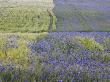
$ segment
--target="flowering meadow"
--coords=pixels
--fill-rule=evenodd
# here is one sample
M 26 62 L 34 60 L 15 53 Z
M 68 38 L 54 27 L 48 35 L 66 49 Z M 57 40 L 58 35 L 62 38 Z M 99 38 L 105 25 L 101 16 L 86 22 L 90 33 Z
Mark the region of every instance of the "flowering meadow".
M 54 0 L 0 0 L 0 82 L 110 82 L 110 27 L 110 0 Z
M 18 33 L 6 33 L 0 34 L 0 82 L 110 82 L 110 32 L 58 32 L 48 33 L 44 32 L 46 33 L 31 33 L 27 34 L 27 33 L 22 34 Z

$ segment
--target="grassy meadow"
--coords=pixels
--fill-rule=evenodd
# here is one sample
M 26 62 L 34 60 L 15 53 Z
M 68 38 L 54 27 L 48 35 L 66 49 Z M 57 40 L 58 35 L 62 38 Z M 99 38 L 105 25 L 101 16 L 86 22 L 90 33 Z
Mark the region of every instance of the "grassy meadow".
M 13 33 L 18 32 L 24 33 L 26 32 L 30 33 L 43 32 L 47 32 L 51 30 L 51 31 L 55 31 L 56 27 L 56 18 L 53 13 L 52 10 L 53 8 L 51 0 L 50 2 L 48 1 L 49 2 L 44 1 L 38 2 L 38 0 L 33 2 L 29 1 L 31 2 L 24 2 L 27 0 L 23 0 L 25 1 L 21 3 L 18 1 L 18 3 L 12 3 L 11 0 L 8 1 L 10 2 L 6 2 L 3 4 L 4 3 L 0 3 L 1 7 L 0 5 L 0 32 L 4 33 L 5 31 L 5 33 L 9 32 Z
M 109 5 L 110 1 L 102 1 L 96 0 L 92 2 L 91 0 L 78 1 L 74 0 L 72 1 L 70 0 L 66 2 L 67 1 L 61 0 L 63 1 L 53 0 L 14 0 L 1 0 L 0 3 L 0 32 L 5 33 L 14 33 L 16 32 L 27 33 L 25 32 L 29 33 L 48 32 L 56 32 L 79 31 L 110 31 L 110 15 L 109 17 L 110 11 L 110 7 Z

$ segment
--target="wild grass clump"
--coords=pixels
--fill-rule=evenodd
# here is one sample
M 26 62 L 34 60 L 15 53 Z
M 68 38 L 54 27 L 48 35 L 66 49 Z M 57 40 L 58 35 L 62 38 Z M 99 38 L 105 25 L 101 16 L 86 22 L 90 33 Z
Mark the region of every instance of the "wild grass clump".
M 84 37 L 76 36 L 77 41 L 81 44 L 87 49 L 92 50 L 98 49 L 103 50 L 103 48 L 104 50 L 103 45 L 99 44 L 101 43 L 96 42 L 94 38 Z

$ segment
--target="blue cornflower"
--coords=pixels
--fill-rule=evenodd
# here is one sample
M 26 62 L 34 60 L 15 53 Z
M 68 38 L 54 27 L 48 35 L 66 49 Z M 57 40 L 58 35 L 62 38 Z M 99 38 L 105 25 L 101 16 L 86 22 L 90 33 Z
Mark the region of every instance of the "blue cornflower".
M 6 69 L 4 68 L 6 67 L 2 66 L 1 71 L 2 72 Z
M 72 82 L 77 82 L 74 80 L 72 80 Z
M 13 71 L 15 66 L 13 65 L 12 65 L 11 69 L 12 67 L 12 69 Z
M 57 61 L 55 60 L 51 61 L 50 63 L 54 65 L 57 64 Z
M 10 66 L 10 64 L 7 64 L 7 66 Z
M 28 80 L 23 81 L 26 82 L 28 82 Z
M 64 82 L 62 80 L 58 80 L 58 82 Z
M 106 77 L 108 78 L 106 79 L 110 79 L 110 75 Z
M 80 74 L 76 73 L 75 72 L 74 77 L 78 78 L 80 76 L 78 75 Z

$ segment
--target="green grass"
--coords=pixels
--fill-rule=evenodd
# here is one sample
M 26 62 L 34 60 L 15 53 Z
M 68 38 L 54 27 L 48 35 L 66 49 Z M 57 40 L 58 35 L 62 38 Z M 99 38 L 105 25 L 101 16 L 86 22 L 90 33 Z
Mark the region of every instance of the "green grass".
M 103 44 L 102 46 L 100 43 L 96 42 L 94 38 L 83 37 L 77 36 L 74 38 L 82 45 L 87 49 L 91 50 L 92 51 L 97 49 L 104 50 Z
M 50 20 L 49 11 L 50 13 L 52 12 L 52 8 L 48 9 L 49 8 L 42 9 L 44 8 L 37 6 L 39 5 L 20 5 L 16 6 L 2 7 L 0 7 L 0 32 L 23 32 L 21 33 L 28 32 L 32 33 L 39 32 L 45 32 L 49 31 Z M 52 29 L 55 30 L 55 21 L 56 19 L 53 13 L 52 14 L 53 17 L 52 21 L 53 19 Z M 48 12 L 46 11 L 49 10 Z

